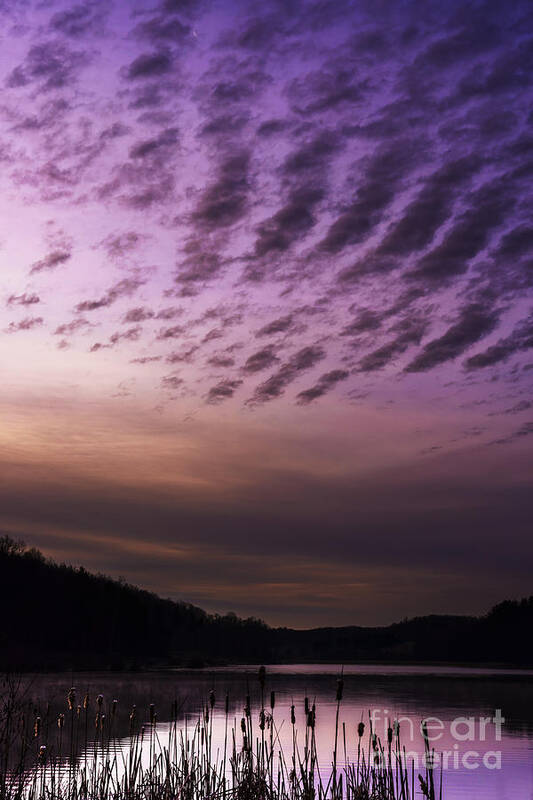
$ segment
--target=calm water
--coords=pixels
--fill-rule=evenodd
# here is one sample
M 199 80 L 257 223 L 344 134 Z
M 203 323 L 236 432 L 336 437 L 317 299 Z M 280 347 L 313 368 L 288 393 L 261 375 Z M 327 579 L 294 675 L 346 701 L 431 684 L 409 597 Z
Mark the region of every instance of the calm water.
M 370 666 L 344 667 L 344 693 L 340 718 L 345 723 L 348 757 L 354 757 L 357 725 L 361 719 L 368 724 L 369 711 L 373 713 L 377 734 L 386 738 L 387 720 L 401 719 L 402 743 L 415 759 L 424 751 L 419 726 L 421 719 L 431 717 L 430 728 L 436 752 L 447 753 L 448 767 L 444 773 L 444 796 L 449 800 L 533 800 L 533 671 L 430 667 Z M 92 673 L 35 676 L 30 690 L 37 703 L 51 702 L 52 714 L 64 710 L 67 691 L 73 684 L 81 697 L 88 688 L 93 698 L 102 692 L 107 702 L 118 699 L 117 734 L 127 744 L 127 719 L 131 705 L 136 703 L 140 720 L 147 719 L 149 703 L 154 703 L 157 709 L 159 738 L 164 741 L 172 700 L 177 697 L 180 704 L 180 724 L 190 723 L 206 701 L 209 690 L 214 689 L 217 698 L 213 720 L 214 749 L 222 746 L 225 720 L 224 699 L 228 692 L 230 700 L 230 715 L 238 728 L 247 691 L 251 696 L 253 713 L 259 708 L 259 690 L 256 667 L 241 666 L 236 668 L 137 674 Z M 304 700 L 306 694 L 317 707 L 316 735 L 321 766 L 326 773 L 330 764 L 334 733 L 336 679 L 341 667 L 326 665 L 267 666 L 267 691 L 276 691 L 275 721 L 281 744 L 290 753 L 290 705 L 295 703 L 297 726 L 303 736 L 305 727 Z M 499 708 L 503 719 L 500 736 L 494 719 Z

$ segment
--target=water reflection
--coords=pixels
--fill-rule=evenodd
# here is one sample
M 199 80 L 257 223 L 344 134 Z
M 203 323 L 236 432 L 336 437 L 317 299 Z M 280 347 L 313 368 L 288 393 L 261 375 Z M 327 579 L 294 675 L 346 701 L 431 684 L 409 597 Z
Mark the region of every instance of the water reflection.
M 524 671 L 500 673 L 484 669 L 378 667 L 350 668 L 344 669 L 344 694 L 340 714 L 340 746 L 339 765 L 356 758 L 358 722 L 365 721 L 367 733 L 370 711 L 378 734 L 386 740 L 388 727 L 394 719 L 400 719 L 403 746 L 423 766 L 424 745 L 419 722 L 429 716 L 432 744 L 439 753 L 448 753 L 448 765 L 444 777 L 445 797 L 451 800 L 470 798 L 493 800 L 533 799 L 533 673 Z M 190 735 L 212 689 L 216 698 L 211 720 L 213 754 L 220 760 L 226 736 L 226 694 L 230 727 L 239 732 L 246 694 L 250 696 L 255 735 L 259 735 L 260 690 L 255 666 L 228 670 L 182 671 L 172 673 L 63 675 L 35 677 L 30 690 L 37 709 L 47 701 L 50 720 L 63 711 L 69 687 L 75 685 L 81 695 L 88 690 L 94 700 L 99 693 L 104 695 L 105 709 L 117 700 L 111 736 L 117 751 L 117 770 L 131 749 L 130 710 L 136 704 L 139 731 L 144 724 L 141 759 L 146 767 L 155 741 L 149 732 L 150 703 L 158 716 L 155 728 L 158 746 L 169 746 L 172 727 L 168 721 L 176 714 L 178 732 Z M 316 742 L 320 768 L 326 776 L 331 767 L 336 714 L 335 691 L 336 668 L 318 665 L 267 668 L 268 692 L 275 691 L 274 730 L 281 748 L 288 754 L 293 750 L 291 708 L 294 704 L 298 748 L 304 750 L 306 722 L 304 710 L 305 697 L 316 704 Z M 83 759 L 94 758 L 99 733 L 94 729 L 92 715 L 88 720 L 87 740 L 79 742 L 79 754 Z M 495 722 L 497 709 L 501 709 L 501 736 Z

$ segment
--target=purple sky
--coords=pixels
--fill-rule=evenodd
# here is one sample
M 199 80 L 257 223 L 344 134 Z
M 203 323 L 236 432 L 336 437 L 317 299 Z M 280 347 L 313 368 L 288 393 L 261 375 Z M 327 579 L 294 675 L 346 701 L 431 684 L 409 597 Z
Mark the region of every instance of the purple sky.
M 421 612 L 479 612 L 504 597 L 531 593 L 533 306 L 533 226 L 530 213 L 533 164 L 533 11 L 527 2 L 351 2 L 347 0 L 88 2 L 78 4 L 5 0 L 0 5 L 0 101 L 2 367 L 1 527 L 53 556 L 128 579 L 165 595 L 293 626 L 385 622 Z

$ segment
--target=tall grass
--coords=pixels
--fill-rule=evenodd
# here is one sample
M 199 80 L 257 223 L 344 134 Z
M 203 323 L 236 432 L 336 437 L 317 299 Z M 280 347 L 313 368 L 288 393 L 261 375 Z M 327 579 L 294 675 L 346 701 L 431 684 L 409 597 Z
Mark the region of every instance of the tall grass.
M 201 713 L 191 722 L 182 716 L 178 699 L 173 699 L 163 716 L 168 721 L 162 724 L 152 703 L 142 715 L 135 706 L 129 712 L 129 736 L 117 739 L 118 701 L 85 695 L 80 704 L 74 687 L 67 695 L 64 713 L 52 714 L 49 707 L 35 708 L 19 680 L 5 679 L 0 698 L 0 800 L 208 800 L 398 800 L 414 800 L 415 796 L 437 800 L 432 755 L 425 735 L 426 763 L 424 774 L 415 777 L 414 765 L 408 765 L 405 749 L 401 746 L 399 725 L 390 725 L 385 743 L 380 740 L 370 723 L 359 722 L 350 742 L 350 732 L 339 722 L 343 691 L 342 676 L 337 684 L 335 726 L 330 765 L 319 763 L 316 734 L 317 709 L 307 696 L 304 701 L 305 730 L 297 730 L 294 704 L 290 708 L 291 745 L 286 753 L 280 743 L 280 727 L 287 721 L 277 718 L 275 692 L 271 692 L 268 706 L 265 702 L 265 669 L 259 672 L 261 702 L 258 714 L 253 713 L 249 693 L 246 697 L 240 723 L 230 719 L 228 696 L 220 704 L 211 690 Z M 213 747 L 213 716 L 224 714 L 224 745 Z M 437 796 L 442 799 L 442 782 Z

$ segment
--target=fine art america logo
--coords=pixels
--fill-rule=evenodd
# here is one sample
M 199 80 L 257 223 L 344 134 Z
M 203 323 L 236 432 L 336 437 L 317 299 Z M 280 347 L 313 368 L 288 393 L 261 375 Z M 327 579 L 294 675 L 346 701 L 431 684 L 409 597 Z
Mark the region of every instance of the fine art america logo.
M 379 741 L 388 742 L 388 747 L 374 745 L 374 763 L 388 769 L 392 761 L 400 759 L 407 764 L 413 764 L 415 769 L 472 770 L 483 768 L 490 770 L 498 770 L 502 768 L 502 754 L 497 744 L 502 741 L 502 727 L 505 722 L 501 709 L 496 709 L 493 716 L 487 717 L 459 716 L 446 721 L 434 716 L 428 716 L 419 723 L 406 716 L 397 718 L 391 724 L 388 710 L 376 708 L 369 713 L 370 727 L 374 744 Z M 402 751 L 394 753 L 394 744 L 400 742 L 401 730 Z M 411 749 L 407 750 L 404 745 L 407 741 L 411 742 Z M 423 744 L 423 749 L 416 749 L 416 742 Z

